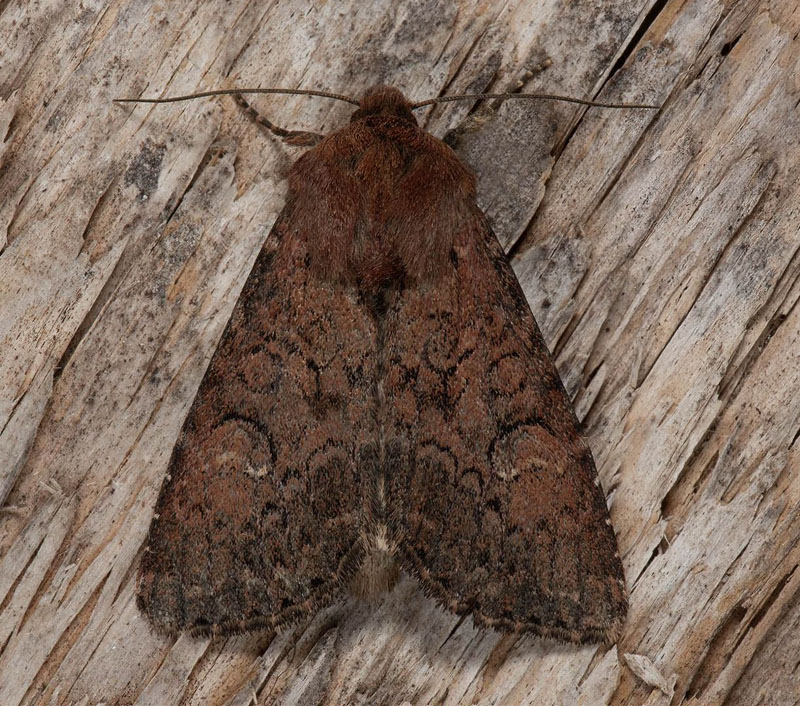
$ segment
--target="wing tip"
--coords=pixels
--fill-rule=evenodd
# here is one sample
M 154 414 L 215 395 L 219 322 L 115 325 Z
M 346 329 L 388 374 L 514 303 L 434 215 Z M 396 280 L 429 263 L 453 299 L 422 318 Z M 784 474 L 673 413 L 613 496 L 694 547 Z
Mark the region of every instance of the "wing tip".
M 175 600 L 171 602 L 169 598 L 152 600 L 154 592 L 147 589 L 147 580 L 143 575 L 137 587 L 136 598 L 137 606 L 157 633 L 166 637 L 175 638 L 185 633 L 193 637 L 215 637 L 235 635 L 256 631 L 278 632 L 327 607 L 336 600 L 338 594 L 335 587 L 327 591 L 322 591 L 299 604 L 291 606 L 279 612 L 234 620 L 204 619 L 195 611 L 193 615 L 186 607 Z
M 445 589 L 428 575 L 426 571 L 420 569 L 411 562 L 404 566 L 417 580 L 425 595 L 435 600 L 441 607 L 458 615 L 471 615 L 476 626 L 503 632 L 533 635 L 538 638 L 582 645 L 600 643 L 608 645 L 618 642 L 622 635 L 627 615 L 628 606 L 627 595 L 623 592 L 622 596 L 605 610 L 595 611 L 602 616 L 593 620 L 588 616 L 576 616 L 575 625 L 559 624 L 553 622 L 526 620 L 522 618 L 488 616 L 477 609 L 475 599 L 465 601 L 452 598 Z M 586 618 L 581 625 L 580 617 Z
M 242 634 L 255 631 L 277 632 L 297 622 L 306 615 L 311 615 L 323 605 L 310 610 L 303 608 L 294 608 L 278 614 L 261 616 L 231 621 L 209 622 L 183 617 L 168 609 L 159 609 L 155 606 L 146 602 L 141 596 L 137 596 L 137 605 L 157 633 L 170 638 L 176 638 L 185 633 L 192 637 L 214 638 Z
M 492 618 L 484 615 L 479 612 L 466 610 L 472 613 L 475 624 L 482 627 L 510 633 L 528 634 L 543 639 L 580 645 L 597 644 L 612 645 L 620 640 L 623 631 L 625 620 L 625 613 L 615 617 L 606 624 L 577 626 L 574 627 L 500 618 Z

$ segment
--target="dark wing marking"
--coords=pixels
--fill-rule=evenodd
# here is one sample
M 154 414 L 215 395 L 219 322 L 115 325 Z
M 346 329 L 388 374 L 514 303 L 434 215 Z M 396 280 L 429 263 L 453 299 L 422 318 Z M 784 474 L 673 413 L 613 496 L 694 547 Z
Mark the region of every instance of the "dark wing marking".
M 405 567 L 419 577 L 425 589 L 453 611 L 473 613 L 477 623 L 578 642 L 612 640 L 620 631 L 627 605 L 622 568 L 604 497 L 589 448 L 580 435 L 572 407 L 518 283 L 498 243 L 481 217 L 476 217 L 452 252 L 450 270 L 436 281 L 406 288 L 397 297 L 386 318 L 386 440 L 391 520 Z
M 310 272 L 307 236 L 297 232 L 285 210 L 258 257 L 200 387 L 177 442 L 156 510 L 138 584 L 139 604 L 156 625 L 169 632 L 184 630 L 223 632 L 277 626 L 328 603 L 336 586 L 354 571 L 363 552 L 357 542 L 361 516 L 362 478 L 356 460 L 375 435 L 373 414 L 375 326 L 352 287 L 323 282 Z

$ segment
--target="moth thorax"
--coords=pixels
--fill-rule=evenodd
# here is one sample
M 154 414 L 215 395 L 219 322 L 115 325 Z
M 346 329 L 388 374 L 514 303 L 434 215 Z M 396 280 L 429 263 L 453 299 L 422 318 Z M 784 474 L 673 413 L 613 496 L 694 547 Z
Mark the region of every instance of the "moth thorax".
M 379 290 L 392 283 L 402 281 L 405 275 L 404 267 L 397 257 L 381 244 L 377 244 L 372 248 L 358 254 L 358 259 L 354 258 L 352 265 L 354 277 L 361 289 L 368 291 Z
M 350 590 L 357 597 L 368 599 L 373 599 L 393 588 L 399 578 L 399 566 L 395 556 L 397 549 L 396 543 L 389 539 L 388 528 L 384 525 L 378 525 L 368 534 L 363 532 L 359 540 L 364 548 L 364 557 L 351 583 Z
M 356 121 L 372 115 L 379 115 L 397 117 L 417 126 L 417 121 L 411 110 L 411 105 L 404 95 L 397 89 L 387 86 L 376 86 L 369 90 L 361 101 L 359 109 L 351 116 L 351 121 Z

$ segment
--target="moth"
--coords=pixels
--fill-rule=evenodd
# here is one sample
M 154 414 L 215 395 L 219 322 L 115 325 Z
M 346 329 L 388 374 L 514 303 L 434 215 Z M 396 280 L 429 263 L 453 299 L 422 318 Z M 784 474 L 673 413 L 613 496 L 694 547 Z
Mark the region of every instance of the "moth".
M 424 592 L 455 614 L 470 613 L 478 625 L 581 643 L 616 640 L 628 609 L 623 569 L 592 455 L 580 432 L 572 406 L 515 275 L 476 200 L 475 177 L 448 146 L 419 127 L 412 110 L 430 102 L 413 104 L 396 88 L 377 87 L 358 102 L 348 125 L 320 140 L 267 125 L 295 142 L 315 143 L 291 168 L 286 204 L 256 260 L 178 437 L 156 508 L 138 578 L 138 605 L 160 630 L 223 633 L 279 627 L 330 603 L 347 590 L 367 596 L 392 588 L 401 569 L 417 578 Z

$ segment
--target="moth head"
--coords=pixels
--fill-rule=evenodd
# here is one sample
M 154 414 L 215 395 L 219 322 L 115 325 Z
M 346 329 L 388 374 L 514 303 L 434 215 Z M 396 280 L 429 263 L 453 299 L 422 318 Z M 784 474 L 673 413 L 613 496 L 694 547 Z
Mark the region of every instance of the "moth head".
M 401 92 L 395 88 L 383 85 L 379 85 L 368 90 L 360 102 L 360 106 L 351 117 L 351 122 L 373 115 L 381 115 L 397 117 L 417 125 L 416 119 L 411 111 L 411 104 Z

